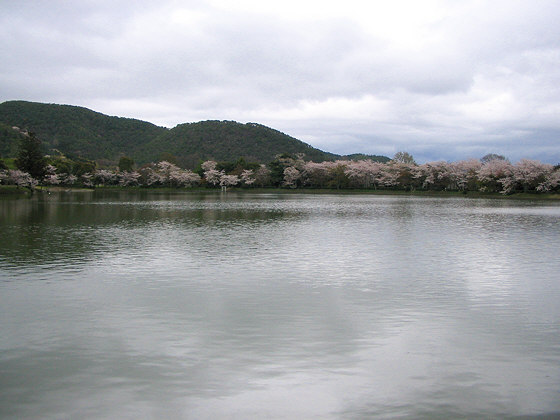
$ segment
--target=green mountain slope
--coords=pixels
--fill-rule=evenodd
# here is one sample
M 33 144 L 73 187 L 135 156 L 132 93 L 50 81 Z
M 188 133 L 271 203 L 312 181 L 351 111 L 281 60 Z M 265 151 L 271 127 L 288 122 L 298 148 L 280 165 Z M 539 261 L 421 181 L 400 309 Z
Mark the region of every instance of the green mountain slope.
M 14 157 L 17 153 L 19 140 L 24 136 L 17 130 L 13 129 L 10 125 L 0 122 L 0 157 Z
M 199 161 L 210 159 L 218 161 L 224 161 L 235 160 L 242 157 L 247 161 L 261 162 L 265 163 L 273 160 L 276 155 L 284 153 L 294 154 L 303 152 L 306 160 L 322 161 L 336 158 L 337 156 L 314 148 L 303 142 L 278 131 L 259 124 L 251 123 L 243 124 L 231 121 L 205 121 L 201 122 L 181 124 L 165 133 L 143 146 L 143 152 L 141 157 L 144 161 L 156 150 L 171 154 L 176 157 L 179 163 L 185 166 L 195 166 Z
M 354 153 L 356 154 L 353 154 L 342 156 L 342 159 L 347 160 L 355 161 L 366 160 L 371 160 L 375 162 L 379 162 L 384 163 L 388 162 L 391 160 L 389 157 L 381 155 L 371 155 L 359 153 Z
M 11 101 L 0 104 L 0 122 L 10 126 L 14 126 L 34 132 L 43 143 L 49 153 L 55 149 L 71 156 L 80 156 L 96 160 L 104 159 L 111 160 L 116 160 L 122 155 L 134 155 L 139 148 L 167 130 L 149 123 L 132 119 L 109 116 L 76 106 L 48 104 L 20 101 Z
M 337 159 L 341 156 L 322 151 L 274 129 L 255 123 L 243 124 L 231 121 L 209 121 L 181 124 L 172 129 L 161 127 L 140 120 L 108 116 L 82 107 L 19 101 L 9 101 L 0 104 L 0 154 L 6 157 L 13 156 L 17 146 L 17 140 L 22 135 L 11 127 L 15 127 L 33 132 L 41 139 L 46 153 L 55 154 L 59 152 L 71 157 L 82 157 L 98 161 L 103 160 L 115 163 L 123 155 L 131 157 L 139 164 L 170 159 L 184 167 L 194 167 L 201 161 L 211 159 L 219 161 L 232 161 L 243 157 L 247 161 L 266 163 L 271 161 L 279 154 L 292 154 L 303 153 L 306 160 L 321 161 Z

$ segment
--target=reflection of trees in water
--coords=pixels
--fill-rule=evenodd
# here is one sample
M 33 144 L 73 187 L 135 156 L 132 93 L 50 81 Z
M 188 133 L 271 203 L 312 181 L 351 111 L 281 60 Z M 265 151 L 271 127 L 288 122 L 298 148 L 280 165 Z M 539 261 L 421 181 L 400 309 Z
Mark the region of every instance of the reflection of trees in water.
M 113 252 L 126 247 L 139 248 L 151 246 L 150 235 L 158 235 L 157 241 L 172 241 L 179 231 L 187 232 L 203 227 L 217 229 L 244 227 L 263 223 L 270 224 L 290 216 L 281 210 L 244 204 L 226 203 L 217 196 L 212 199 L 172 194 L 136 194 L 112 192 L 96 195 L 89 193 L 69 193 L 37 194 L 30 198 L 2 200 L 0 206 L 2 217 L 0 221 L 0 254 L 9 262 L 25 264 L 51 263 L 67 260 L 84 261 L 96 258 L 100 253 Z M 166 239 L 159 237 L 160 232 L 168 232 Z

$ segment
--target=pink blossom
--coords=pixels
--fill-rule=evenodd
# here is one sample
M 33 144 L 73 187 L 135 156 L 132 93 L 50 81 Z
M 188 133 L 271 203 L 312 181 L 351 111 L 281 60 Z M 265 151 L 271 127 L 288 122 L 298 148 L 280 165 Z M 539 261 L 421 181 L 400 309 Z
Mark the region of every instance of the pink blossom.
M 361 187 L 365 188 L 376 187 L 380 181 L 383 171 L 384 165 L 381 163 L 368 160 L 357 161 L 347 162 L 345 166 L 345 173 L 349 178 L 355 182 Z
M 95 171 L 93 175 L 95 182 L 96 183 L 102 185 L 109 185 L 113 183 L 117 180 L 116 174 L 113 172 L 108 170 L 100 169 Z
M 119 172 L 118 177 L 119 181 L 119 185 L 124 186 L 135 186 L 139 184 L 139 179 L 141 178 L 141 174 L 135 171 L 129 172 L 130 171 L 126 171 L 122 172 Z
M 169 183 L 178 187 L 190 187 L 194 184 L 200 183 L 200 176 L 197 174 L 189 170 L 182 170 L 178 168 L 169 174 Z
M 296 181 L 300 178 L 301 174 L 299 170 L 292 166 L 290 166 L 284 169 L 284 185 L 287 186 L 295 187 Z
M 210 160 L 203 162 L 201 165 L 202 170 L 205 172 L 212 170 L 215 170 L 217 165 L 217 162 Z
M 249 185 L 253 184 L 256 180 L 254 177 L 254 171 L 252 170 L 243 170 L 240 176 L 241 182 L 245 185 Z
M 6 183 L 15 185 L 21 187 L 33 188 L 38 185 L 38 181 L 32 177 L 29 173 L 19 170 L 8 170 L 6 175 L 4 177 Z
M 81 176 L 82 180 L 82 183 L 87 187 L 93 187 L 94 185 L 93 178 L 93 174 L 89 173 L 85 173 Z
M 456 189 L 463 190 L 475 190 L 478 172 L 482 165 L 480 161 L 476 159 L 469 159 L 471 160 L 466 160 L 455 162 L 449 165 L 450 178 L 451 182 L 455 184 Z
M 301 174 L 300 174 L 306 184 L 322 187 L 328 182 L 331 177 L 331 169 L 335 166 L 335 162 L 326 162 L 316 163 L 309 161 L 311 162 L 306 162 L 302 165 Z M 294 166 L 293 168 L 297 170 Z
M 549 164 L 545 164 L 534 160 L 523 159 L 514 166 L 513 171 L 515 179 L 522 187 L 525 191 L 530 190 L 535 190 L 539 185 L 544 183 L 546 178 L 553 170 L 553 166 Z
M 263 186 L 267 183 L 269 182 L 270 174 L 270 170 L 263 164 L 261 164 L 259 168 L 260 169 L 257 169 L 254 175 L 255 179 L 255 182 Z
M 221 181 L 221 177 L 225 175 L 225 171 L 219 171 L 215 169 L 210 169 L 207 171 L 205 171 L 204 175 L 207 182 L 213 185 L 218 185 Z
M 240 180 L 238 176 L 236 175 L 222 175 L 220 179 L 220 185 L 223 187 L 233 186 L 238 184 Z
M 557 189 L 560 185 L 560 169 L 558 169 L 549 172 L 545 177 L 544 181 L 540 183 L 537 187 L 537 191 L 548 192 Z

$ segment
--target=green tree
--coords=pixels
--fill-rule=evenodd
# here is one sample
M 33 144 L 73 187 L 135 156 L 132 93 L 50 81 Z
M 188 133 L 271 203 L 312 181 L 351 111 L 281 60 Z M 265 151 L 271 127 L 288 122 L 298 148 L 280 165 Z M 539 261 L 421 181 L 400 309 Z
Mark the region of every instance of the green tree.
M 160 154 L 160 158 L 159 161 L 165 161 L 176 165 L 177 163 L 177 156 L 176 156 L 173 154 L 168 152 L 164 152 Z
M 505 156 L 492 153 L 488 153 L 490 154 L 487 154 L 480 159 L 481 163 L 485 164 L 489 162 L 494 160 L 498 160 L 509 161 Z
M 73 161 L 72 166 L 72 174 L 78 177 L 82 176 L 86 173 L 92 173 L 96 170 L 96 165 L 95 161 L 92 161 L 82 157 L 78 157 Z
M 36 137 L 34 133 L 28 133 L 28 135 L 24 136 L 20 141 L 16 160 L 15 161 L 16 167 L 21 170 L 30 174 L 34 179 L 41 180 L 45 174 L 46 160 L 41 150 L 41 141 Z
M 52 157 L 49 159 L 49 163 L 55 167 L 57 173 L 71 174 L 73 161 L 61 155 L 61 156 Z
M 400 151 L 395 154 L 392 160 L 399 163 L 412 164 L 416 164 L 416 163 L 412 155 L 407 152 Z
M 284 178 L 284 170 L 295 162 L 294 156 L 287 153 L 282 153 L 284 154 L 277 155 L 273 161 L 269 162 L 268 167 L 270 171 L 269 176 L 270 181 L 272 185 L 277 187 L 283 184 Z
M 345 165 L 337 165 L 329 171 L 332 179 L 329 183 L 331 187 L 335 187 L 336 189 L 347 188 L 349 184 L 349 179 L 345 172 Z
M 119 170 L 119 171 L 123 172 L 125 171 L 129 172 L 133 171 L 134 163 L 135 163 L 133 159 L 125 156 L 122 156 L 119 160 L 118 166 Z

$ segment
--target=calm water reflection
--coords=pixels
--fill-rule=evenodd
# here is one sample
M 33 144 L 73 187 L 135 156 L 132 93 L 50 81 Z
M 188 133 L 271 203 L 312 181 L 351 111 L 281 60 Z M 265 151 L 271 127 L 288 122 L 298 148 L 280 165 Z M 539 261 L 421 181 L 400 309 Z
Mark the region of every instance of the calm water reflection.
M 444 418 L 554 416 L 560 414 L 560 222 L 560 206 L 555 203 L 355 195 L 181 194 L 98 192 L 0 199 L 0 418 L 9 418 L 409 418 Z

